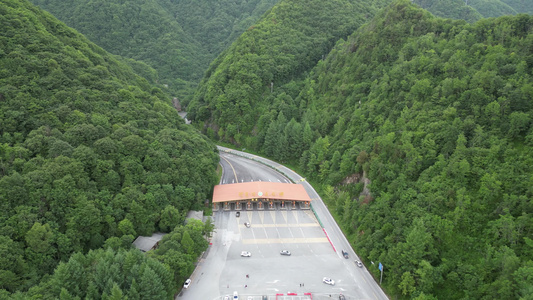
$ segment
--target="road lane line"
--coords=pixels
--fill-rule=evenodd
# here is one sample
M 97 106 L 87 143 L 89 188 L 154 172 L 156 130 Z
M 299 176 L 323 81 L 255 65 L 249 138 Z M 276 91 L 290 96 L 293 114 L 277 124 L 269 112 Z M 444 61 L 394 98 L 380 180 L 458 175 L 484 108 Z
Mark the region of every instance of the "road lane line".
M 235 179 L 238 183 L 238 180 L 236 172 L 234 168 L 230 162 L 225 157 L 221 156 L 220 157 L 222 158 L 228 163 L 232 170 L 235 177 Z

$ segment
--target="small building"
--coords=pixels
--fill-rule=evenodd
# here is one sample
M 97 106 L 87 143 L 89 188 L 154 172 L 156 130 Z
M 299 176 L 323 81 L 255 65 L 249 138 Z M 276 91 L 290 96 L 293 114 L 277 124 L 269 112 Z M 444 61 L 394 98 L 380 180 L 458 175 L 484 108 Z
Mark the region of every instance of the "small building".
M 159 243 L 165 234 L 166 233 L 154 233 L 153 235 L 149 237 L 140 236 L 132 243 L 135 247 L 143 252 L 146 252 L 155 249 L 159 244 Z

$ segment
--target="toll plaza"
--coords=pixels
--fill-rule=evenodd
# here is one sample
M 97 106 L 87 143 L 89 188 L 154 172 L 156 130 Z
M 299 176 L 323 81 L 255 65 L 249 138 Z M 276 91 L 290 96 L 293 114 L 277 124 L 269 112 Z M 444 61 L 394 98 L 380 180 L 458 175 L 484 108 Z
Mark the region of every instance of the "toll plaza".
M 310 205 L 311 199 L 305 190 L 304 186 L 300 184 L 267 182 L 259 182 L 236 183 L 232 184 L 215 185 L 213 195 L 213 211 L 217 211 L 221 210 L 226 211 L 234 210 L 238 211 L 245 210 L 280 210 L 303 209 L 310 209 Z

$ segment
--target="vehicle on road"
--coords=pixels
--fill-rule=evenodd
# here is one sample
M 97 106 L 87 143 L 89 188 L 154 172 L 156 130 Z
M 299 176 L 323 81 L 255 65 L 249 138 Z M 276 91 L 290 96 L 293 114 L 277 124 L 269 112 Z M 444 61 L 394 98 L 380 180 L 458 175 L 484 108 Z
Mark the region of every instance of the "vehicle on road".
M 227 294 L 224 298 L 224 300 L 230 300 L 230 296 L 228 295 Z
M 342 254 L 345 259 L 348 259 L 349 257 L 348 252 L 347 252 L 343 250 L 342 249 Z
M 236 217 L 240 217 L 240 213 L 238 210 L 236 213 Z
M 251 257 L 251 252 L 247 251 L 242 251 L 241 254 L 242 257 Z
M 339 296 L 339 300 L 346 300 L 345 296 L 341 294 Z
M 364 267 L 363 266 L 362 262 L 358 261 L 360 260 L 355 260 L 354 263 L 360 268 Z
M 330 285 L 333 285 L 331 286 L 335 285 L 335 281 L 330 278 L 326 277 L 323 278 L 323 283 Z
M 245 222 L 244 225 L 248 228 L 250 228 L 251 224 L 249 222 Z
M 238 292 L 236 291 L 234 291 L 233 296 L 233 300 L 238 300 L 239 299 L 238 294 Z
M 186 289 L 189 287 L 192 281 L 191 279 L 187 279 L 185 282 L 183 287 Z
M 264 295 L 262 296 L 262 300 L 268 300 L 268 296 Z
M 280 253 L 282 255 L 290 256 L 291 255 L 290 251 L 286 250 L 281 250 Z

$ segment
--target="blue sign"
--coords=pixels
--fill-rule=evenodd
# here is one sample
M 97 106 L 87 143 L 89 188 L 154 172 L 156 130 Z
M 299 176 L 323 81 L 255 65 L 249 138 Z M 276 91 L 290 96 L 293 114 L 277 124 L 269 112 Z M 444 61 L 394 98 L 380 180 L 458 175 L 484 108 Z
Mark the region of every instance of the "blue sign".
M 382 262 L 380 262 L 378 267 L 380 271 L 384 272 L 383 271 L 383 265 L 380 263 Z

